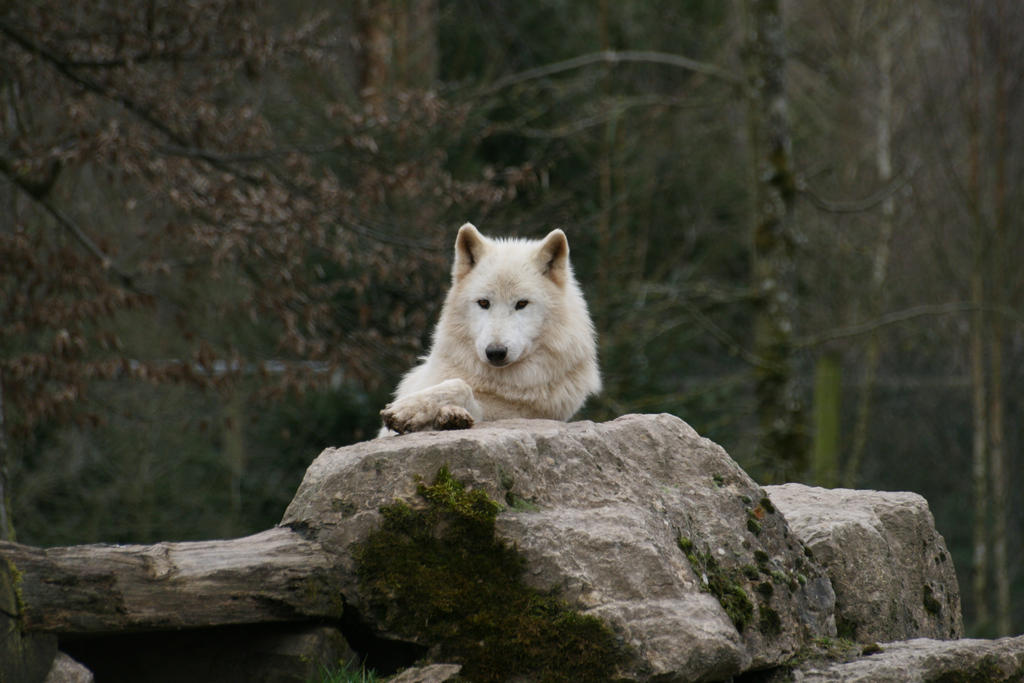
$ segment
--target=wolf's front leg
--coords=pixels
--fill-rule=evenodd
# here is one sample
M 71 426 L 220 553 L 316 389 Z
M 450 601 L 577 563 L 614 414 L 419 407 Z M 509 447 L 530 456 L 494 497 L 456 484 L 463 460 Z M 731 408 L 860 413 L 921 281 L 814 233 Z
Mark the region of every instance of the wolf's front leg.
M 414 431 L 460 429 L 468 428 L 483 418 L 483 411 L 474 397 L 472 389 L 466 382 L 460 379 L 450 379 L 438 384 L 397 399 L 385 407 L 380 413 L 386 427 L 400 434 Z

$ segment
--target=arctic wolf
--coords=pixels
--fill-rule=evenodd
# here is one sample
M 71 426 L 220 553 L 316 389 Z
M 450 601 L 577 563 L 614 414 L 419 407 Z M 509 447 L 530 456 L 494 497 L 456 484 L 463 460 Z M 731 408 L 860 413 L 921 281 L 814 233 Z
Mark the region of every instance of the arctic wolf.
M 469 222 L 461 227 L 456 238 L 452 280 L 434 335 L 430 353 L 400 381 L 393 401 L 381 413 L 385 426 L 379 435 L 423 430 L 469 428 L 476 422 L 518 417 L 568 420 L 581 406 L 588 396 L 601 390 L 594 328 L 581 292 L 570 265 L 568 240 L 562 230 L 554 230 L 542 240 L 492 239 L 484 236 Z

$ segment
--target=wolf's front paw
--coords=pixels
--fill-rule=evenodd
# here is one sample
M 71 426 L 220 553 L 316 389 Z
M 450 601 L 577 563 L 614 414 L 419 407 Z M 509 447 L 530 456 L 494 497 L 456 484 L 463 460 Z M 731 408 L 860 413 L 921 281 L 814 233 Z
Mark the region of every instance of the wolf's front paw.
M 445 405 L 439 412 L 435 421 L 435 427 L 440 430 L 467 429 L 474 425 L 474 417 L 464 408 L 457 405 Z
M 390 403 L 380 414 L 385 426 L 389 429 L 402 434 L 414 431 L 464 429 L 474 426 L 474 418 L 465 408 L 454 404 L 439 405 L 435 402 L 420 396 L 413 396 Z
M 419 422 L 414 420 L 415 414 L 408 410 L 403 410 L 403 407 L 397 402 L 388 405 L 379 412 L 385 427 L 390 430 L 402 434 L 415 430 L 414 424 Z
M 459 429 L 465 429 L 473 426 L 475 422 L 483 419 L 483 412 L 474 397 L 471 387 L 463 380 L 454 378 L 395 400 L 381 411 L 381 416 L 386 427 L 400 434 L 415 431 Z

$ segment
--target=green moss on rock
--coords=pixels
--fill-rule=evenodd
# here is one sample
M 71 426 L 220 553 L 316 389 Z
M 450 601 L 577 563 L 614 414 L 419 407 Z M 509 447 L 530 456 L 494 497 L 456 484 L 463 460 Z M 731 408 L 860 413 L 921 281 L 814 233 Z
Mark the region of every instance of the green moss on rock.
M 715 596 L 738 631 L 742 632 L 753 618 L 754 606 L 744 587 L 743 569 L 726 569 L 720 566 L 711 551 L 699 552 L 691 540 L 681 536 L 676 543 L 686 556 L 701 583 L 701 589 Z
M 0 557 L 0 683 L 11 681 L 40 681 L 44 679 L 57 650 L 57 639 L 53 635 L 27 632 L 23 631 L 22 614 L 24 607 L 21 591 L 22 574 L 9 558 Z
M 928 613 L 936 617 L 941 616 L 942 606 L 935 596 L 932 587 L 928 584 L 923 584 L 923 606 Z
M 607 681 L 627 655 L 609 628 L 597 618 L 580 614 L 554 595 L 528 588 L 523 581 L 524 562 L 518 553 L 495 537 L 494 526 L 500 506 L 479 490 L 468 490 L 443 467 L 432 484 L 419 484 L 418 493 L 426 504 L 415 508 L 400 501 L 381 509 L 384 524 L 354 549 L 360 587 L 375 615 L 387 629 L 415 641 L 435 646 L 439 659 L 463 663 L 462 677 L 475 681 L 502 681 L 518 678 L 541 681 Z
M 782 626 L 781 618 L 777 611 L 765 604 L 761 604 L 759 608 L 759 628 L 761 632 L 767 635 L 777 635 L 781 632 Z
M 881 648 L 875 644 L 876 650 L 868 653 L 863 646 L 850 639 L 821 637 L 815 638 L 808 642 L 779 668 L 790 671 L 800 668 L 810 666 L 824 666 L 851 661 L 860 656 L 880 652 Z

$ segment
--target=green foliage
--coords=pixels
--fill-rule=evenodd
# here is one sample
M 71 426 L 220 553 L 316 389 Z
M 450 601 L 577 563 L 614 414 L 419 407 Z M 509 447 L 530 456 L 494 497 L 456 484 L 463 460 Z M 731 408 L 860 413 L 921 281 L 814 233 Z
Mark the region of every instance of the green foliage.
M 377 617 L 391 630 L 418 641 L 437 645 L 441 659 L 463 663 L 463 676 L 472 681 L 503 681 L 518 677 L 542 681 L 607 681 L 624 654 L 611 631 L 598 619 L 578 613 L 554 595 L 533 590 L 523 583 L 523 561 L 516 551 L 494 537 L 494 522 L 500 507 L 481 490 L 468 490 L 443 467 L 432 484 L 419 484 L 420 506 L 399 502 L 383 507 L 383 525 L 355 549 L 360 585 Z
M 253 401 L 246 406 L 245 442 L 250 459 L 241 479 L 245 524 L 255 530 L 277 523 L 294 494 L 305 471 L 315 457 L 325 448 L 344 446 L 374 437 L 380 427 L 379 409 L 386 401 L 386 391 L 367 392 L 354 385 L 344 385 L 337 389 L 310 391 L 269 404 L 270 410 L 264 413 L 259 402 Z
M 149 542 L 243 536 L 272 526 L 279 521 L 311 461 L 326 447 L 346 445 L 373 435 L 379 427 L 378 407 L 384 397 L 368 395 L 351 386 L 336 390 L 307 392 L 278 401 L 250 394 L 251 384 L 240 383 L 233 394 L 221 395 L 185 386 L 161 385 L 122 386 L 102 385 L 94 389 L 96 404 L 106 411 L 105 423 L 93 428 L 37 429 L 33 443 L 21 441 L 11 472 L 14 510 L 20 539 L 29 544 L 56 545 L 89 542 Z
M 319 679 L 307 681 L 309 683 L 376 683 L 380 680 L 373 669 L 368 670 L 363 666 L 354 662 L 341 662 L 335 667 L 322 668 Z

